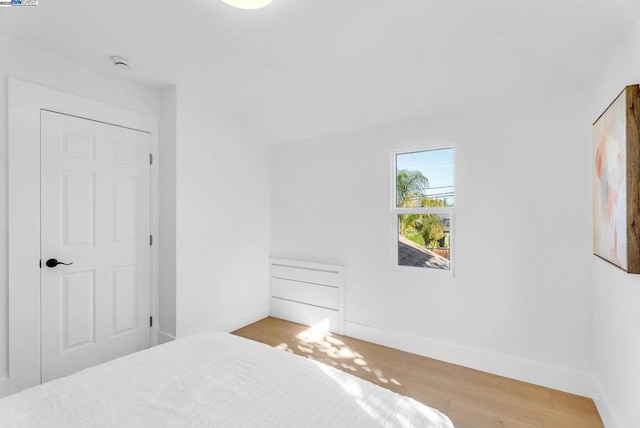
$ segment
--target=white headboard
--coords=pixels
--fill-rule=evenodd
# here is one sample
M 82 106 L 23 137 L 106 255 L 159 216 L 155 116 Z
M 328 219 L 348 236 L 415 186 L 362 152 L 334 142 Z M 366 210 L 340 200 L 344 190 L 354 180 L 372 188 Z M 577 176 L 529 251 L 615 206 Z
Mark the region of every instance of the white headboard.
M 344 334 L 344 308 L 343 267 L 339 266 L 280 259 L 270 259 L 270 316 L 312 326 L 322 323 L 331 331 L 340 334 Z

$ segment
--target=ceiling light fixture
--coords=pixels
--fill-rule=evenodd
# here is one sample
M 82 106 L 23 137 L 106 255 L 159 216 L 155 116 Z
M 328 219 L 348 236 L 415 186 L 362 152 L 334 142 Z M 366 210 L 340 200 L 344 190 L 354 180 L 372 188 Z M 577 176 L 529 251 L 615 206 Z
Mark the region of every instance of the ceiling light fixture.
M 221 0 L 225 3 L 234 7 L 242 9 L 259 9 L 268 6 L 273 0 Z

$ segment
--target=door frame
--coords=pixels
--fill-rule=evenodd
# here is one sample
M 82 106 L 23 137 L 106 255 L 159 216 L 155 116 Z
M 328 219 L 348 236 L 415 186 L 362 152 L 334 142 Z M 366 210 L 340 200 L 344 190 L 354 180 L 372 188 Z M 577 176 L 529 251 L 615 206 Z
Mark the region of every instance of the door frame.
M 8 78 L 8 294 L 8 358 L 9 394 L 14 393 L 41 383 L 41 354 L 40 245 L 40 117 L 42 109 L 150 133 L 150 149 L 154 159 L 151 171 L 151 229 L 154 239 L 151 249 L 151 313 L 155 321 L 151 329 L 150 346 L 156 345 L 158 336 L 159 220 L 159 197 L 158 144 L 159 118 L 13 78 Z

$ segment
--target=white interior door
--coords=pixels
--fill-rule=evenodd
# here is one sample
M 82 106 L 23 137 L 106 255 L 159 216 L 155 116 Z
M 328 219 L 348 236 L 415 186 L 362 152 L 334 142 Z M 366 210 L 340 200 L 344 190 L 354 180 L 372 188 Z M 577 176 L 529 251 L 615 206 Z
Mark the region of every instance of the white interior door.
M 148 133 L 43 110 L 41 116 L 41 331 L 42 382 L 48 381 L 126 354 L 150 347 L 150 167 L 149 163 L 150 141 Z M 71 265 L 55 264 L 52 259 Z

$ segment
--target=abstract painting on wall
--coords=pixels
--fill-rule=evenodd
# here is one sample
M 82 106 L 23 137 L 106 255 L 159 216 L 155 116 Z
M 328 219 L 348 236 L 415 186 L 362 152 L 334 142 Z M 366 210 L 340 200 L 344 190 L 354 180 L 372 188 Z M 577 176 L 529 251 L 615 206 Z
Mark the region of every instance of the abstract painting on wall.
M 594 254 L 630 273 L 640 273 L 640 85 L 633 85 L 626 88 L 596 121 L 593 126 L 594 157 L 593 162 L 593 238 Z

